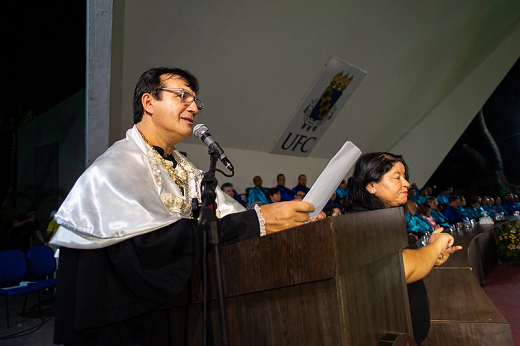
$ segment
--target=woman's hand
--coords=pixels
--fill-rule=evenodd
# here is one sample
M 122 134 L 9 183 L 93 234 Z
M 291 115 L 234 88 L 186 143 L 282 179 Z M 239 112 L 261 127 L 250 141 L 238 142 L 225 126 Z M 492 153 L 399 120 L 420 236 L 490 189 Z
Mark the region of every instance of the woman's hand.
M 452 246 L 454 242 L 454 238 L 450 234 L 444 233 L 441 232 L 445 229 L 441 228 L 437 228 L 431 235 L 428 241 L 428 245 L 432 245 L 437 247 L 438 249 L 439 247 L 439 254 L 447 249 L 447 248 Z
M 454 246 L 447 248 L 443 253 L 442 251 L 435 263 L 435 266 L 439 266 L 443 264 L 447 261 L 451 254 L 462 249 L 462 246 Z
M 449 257 L 453 253 L 461 249 L 461 246 L 453 246 L 454 239 L 450 234 L 442 233 L 443 228 L 439 228 L 432 233 L 430 237 L 427 245 L 416 250 L 408 249 L 404 249 L 402 252 L 406 278 L 407 283 L 412 283 L 426 276 L 434 266 L 443 264 Z

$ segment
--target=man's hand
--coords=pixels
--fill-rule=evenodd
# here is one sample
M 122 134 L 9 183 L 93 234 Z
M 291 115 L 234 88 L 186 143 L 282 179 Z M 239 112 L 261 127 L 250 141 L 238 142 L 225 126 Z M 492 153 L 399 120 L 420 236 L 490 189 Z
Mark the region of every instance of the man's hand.
M 287 202 L 282 202 L 263 205 L 259 208 L 265 220 L 265 228 L 267 234 L 276 232 L 293 227 L 301 225 L 310 220 L 310 217 L 308 213 L 314 211 L 314 207 L 311 203 L 300 201 L 289 201 Z
M 310 220 L 310 222 L 313 222 L 325 219 L 327 218 L 327 216 L 323 211 L 321 212 L 317 215 L 317 216 Z

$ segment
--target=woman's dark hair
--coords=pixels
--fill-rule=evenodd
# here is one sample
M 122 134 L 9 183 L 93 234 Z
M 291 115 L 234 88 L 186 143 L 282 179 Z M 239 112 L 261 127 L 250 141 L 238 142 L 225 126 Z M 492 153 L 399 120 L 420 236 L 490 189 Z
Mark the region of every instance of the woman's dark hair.
M 339 208 L 341 213 L 341 210 L 339 207 L 331 205 L 324 207 L 323 211 L 326 215 L 327 217 L 331 217 L 333 213 L 335 208 Z
M 144 113 L 144 109 L 141 100 L 142 96 L 146 93 L 150 93 L 155 99 L 160 100 L 161 98 L 160 88 L 165 87 L 162 83 L 161 76 L 166 75 L 170 75 L 170 77 L 177 77 L 185 81 L 188 87 L 196 93 L 197 93 L 199 88 L 197 79 L 188 71 L 176 68 L 162 67 L 153 68 L 146 71 L 142 74 L 137 83 L 134 91 L 133 102 L 133 107 L 134 125 L 140 122 Z
M 383 176 L 398 162 L 402 163 L 405 169 L 405 179 L 408 180 L 408 167 L 403 159 L 401 155 L 396 155 L 385 152 L 365 153 L 356 161 L 354 173 L 348 184 L 349 193 L 346 198 L 345 205 L 345 209 L 347 213 L 381 209 L 385 208 L 383 202 L 376 196 L 368 192 L 366 186 L 372 182 L 380 182 Z
M 430 205 L 426 203 L 422 203 L 422 204 L 418 206 L 417 211 L 418 213 L 423 215 L 428 216 L 428 213 L 431 212 L 431 207 Z

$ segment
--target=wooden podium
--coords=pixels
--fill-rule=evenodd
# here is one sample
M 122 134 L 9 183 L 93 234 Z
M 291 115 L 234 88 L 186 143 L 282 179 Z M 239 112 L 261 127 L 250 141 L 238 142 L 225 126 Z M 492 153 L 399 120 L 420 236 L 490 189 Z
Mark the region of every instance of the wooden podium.
M 229 345 L 265 346 L 270 345 L 377 345 L 383 336 L 390 332 L 412 334 L 404 270 L 400 250 L 408 245 L 405 222 L 402 208 L 394 208 L 329 218 L 274 234 L 222 247 L 221 251 Z M 172 345 L 200 345 L 202 337 L 202 301 L 201 274 L 199 265 L 184 292 L 166 306 L 170 313 Z M 220 345 L 217 304 L 214 300 L 209 303 L 208 344 Z M 210 273 L 208 284 L 213 287 L 214 279 Z M 212 268 L 213 264 L 209 263 L 207 267 Z

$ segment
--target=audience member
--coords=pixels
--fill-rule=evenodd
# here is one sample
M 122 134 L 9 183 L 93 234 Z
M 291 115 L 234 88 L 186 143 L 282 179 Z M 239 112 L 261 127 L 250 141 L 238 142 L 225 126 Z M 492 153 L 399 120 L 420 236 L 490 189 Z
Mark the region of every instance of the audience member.
M 344 180 L 342 180 L 339 185 L 339 186 L 336 190 L 336 196 L 338 200 L 341 200 L 345 198 L 348 192 L 347 182 Z M 350 177 L 349 179 L 351 179 Z
M 425 203 L 427 197 L 429 197 L 429 191 L 431 194 L 431 188 L 427 186 L 421 189 L 419 193 L 419 196 L 417 196 L 414 202 L 415 202 L 417 206 L 421 205 L 421 204 Z
M 426 203 L 424 203 L 417 207 L 417 212 L 422 218 L 428 222 L 432 229 L 433 230 L 440 228 L 436 221 L 431 215 L 431 211 L 432 209 L 430 205 Z
M 268 203 L 269 201 L 268 197 L 267 196 L 267 189 L 263 187 L 262 186 L 263 181 L 261 177 L 256 175 L 253 179 L 254 184 L 254 188 L 249 191 L 248 200 L 248 204 L 252 204 L 256 202 Z
M 513 212 L 520 212 L 520 209 L 514 201 L 514 195 L 511 193 L 507 193 L 505 196 L 505 202 L 503 203 L 503 207 L 507 212 L 507 214 L 511 215 L 515 213 Z
M 494 200 L 486 196 L 482 196 L 481 199 L 481 206 L 484 210 L 486 212 L 486 216 L 493 217 L 497 214 L 493 208 Z
M 295 195 L 297 191 L 303 191 L 306 195 L 309 191 L 311 189 L 306 186 L 307 182 L 307 179 L 305 174 L 300 174 L 298 177 L 298 183 L 292 190 L 293 195 Z
M 288 201 L 292 200 L 294 195 L 290 189 L 286 187 L 285 186 L 286 180 L 284 174 L 278 174 L 277 179 L 277 186 L 276 186 L 280 191 L 281 197 L 281 201 Z
M 444 212 L 444 215 L 448 221 L 448 222 L 453 223 L 455 223 L 463 221 L 462 217 L 459 213 L 457 209 L 459 207 L 461 199 L 459 196 L 455 195 L 452 194 L 448 199 L 449 203 Z
M 340 207 L 340 204 L 336 201 L 338 200 L 337 197 L 336 192 L 334 191 L 329 200 L 326 204 L 325 206 L 329 206 L 331 205 L 336 207 Z
M 228 182 L 229 183 L 226 183 L 222 184 L 221 188 L 223 191 L 225 193 L 231 197 L 234 197 L 234 189 L 232 184 Z
M 233 198 L 238 202 L 244 207 L 247 207 L 247 202 L 242 199 L 231 183 L 227 182 L 227 183 L 222 184 L 221 189 L 229 196 Z
M 467 206 L 466 205 L 466 200 L 464 196 L 460 196 L 460 203 L 458 207 L 457 206 L 457 210 L 463 219 L 465 221 L 466 221 L 472 218 L 471 215 L 471 214 Z
M 414 196 L 419 196 L 420 189 L 418 187 L 416 183 L 412 183 L 410 186 L 409 190 L 414 190 Z
M 503 208 L 502 201 L 500 197 L 498 196 L 496 196 L 494 200 L 494 204 L 493 206 L 494 210 L 498 213 L 502 213 L 505 215 L 509 213 Z
M 517 194 L 513 194 L 513 201 L 518 208 L 520 208 L 520 199 L 518 195 Z
M 453 188 L 451 187 L 447 187 L 442 190 L 441 191 L 437 197 L 437 202 L 440 207 L 444 210 L 447 206 L 449 203 L 448 199 L 452 192 L 453 192 Z
M 410 188 L 408 191 L 408 196 L 407 198 L 415 203 L 416 203 L 418 193 L 416 189 Z
M 432 229 L 429 223 L 424 219 L 417 214 L 417 207 L 414 201 L 408 200 L 405 206 L 405 219 L 407 230 L 407 232 L 412 234 L 418 237 L 421 237 L 433 230 Z
M 430 212 L 431 216 L 440 227 L 449 228 L 449 223 L 447 219 L 439 209 L 438 207 L 437 198 L 435 197 L 431 196 L 427 198 L 426 199 L 426 203 L 431 207 L 431 211 Z
M 280 190 L 276 187 L 268 189 L 267 194 L 269 201 L 269 203 L 273 203 L 280 202 L 281 200 L 281 195 Z
M 471 219 L 477 219 L 481 217 L 485 216 L 485 212 L 483 208 L 480 206 L 481 202 L 481 197 L 479 196 L 473 196 L 470 201 L 470 206 L 468 209 L 469 214 Z
M 294 195 L 294 200 L 298 200 L 299 201 L 303 200 L 303 199 L 305 196 L 306 195 L 305 192 L 301 191 L 297 191 Z
M 46 244 L 46 242 L 40 230 L 40 225 L 36 218 L 37 208 L 33 205 L 28 207 L 25 214 L 20 214 L 15 217 L 12 227 L 13 227 L 12 233 L 11 248 L 21 250 L 26 254 L 31 246 L 31 240 L 32 236 L 36 236 L 40 247 Z
M 340 216 L 342 214 L 340 208 L 332 205 L 331 205 L 324 207 L 323 211 L 326 215 L 328 217 Z

